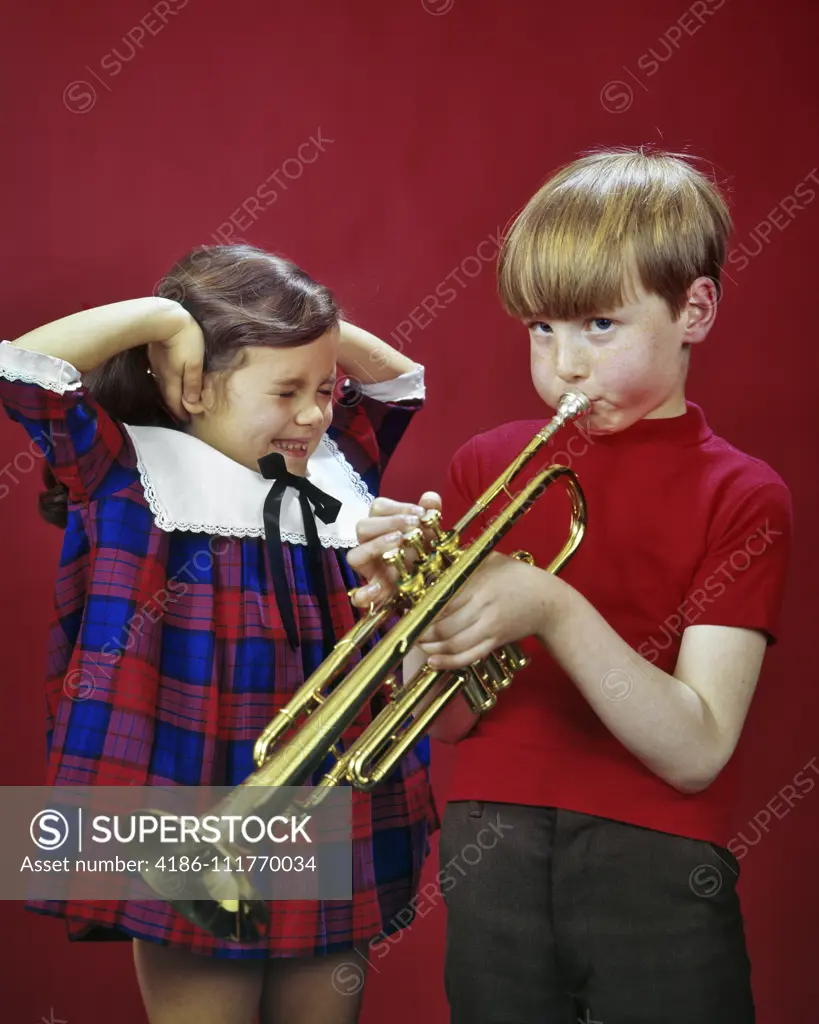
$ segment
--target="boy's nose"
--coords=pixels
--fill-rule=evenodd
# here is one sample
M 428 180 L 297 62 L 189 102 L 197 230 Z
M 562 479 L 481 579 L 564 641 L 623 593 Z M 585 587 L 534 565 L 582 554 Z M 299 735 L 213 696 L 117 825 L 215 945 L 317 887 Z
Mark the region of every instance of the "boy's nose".
M 570 344 L 565 344 L 557 346 L 557 351 L 555 371 L 557 376 L 567 383 L 576 383 L 583 380 L 588 376 L 589 370 L 588 363 L 576 347 Z

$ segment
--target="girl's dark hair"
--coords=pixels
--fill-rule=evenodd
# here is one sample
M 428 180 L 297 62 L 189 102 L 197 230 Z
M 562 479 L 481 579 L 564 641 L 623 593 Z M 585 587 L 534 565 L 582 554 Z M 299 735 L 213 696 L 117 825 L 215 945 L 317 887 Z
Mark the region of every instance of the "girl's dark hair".
M 237 355 L 247 346 L 295 347 L 314 341 L 339 323 L 340 313 L 331 292 L 287 259 L 246 244 L 199 246 L 177 261 L 157 285 L 153 294 L 181 302 L 202 328 L 205 344 L 204 371 L 217 373 L 238 367 Z M 84 376 L 83 383 L 89 393 L 113 419 L 132 425 L 180 428 L 165 406 L 156 382 L 149 372 L 147 345 L 124 351 Z M 39 496 L 39 510 L 47 521 L 64 529 L 67 521 L 67 488 L 57 480 L 44 462 L 44 480 L 47 490 Z

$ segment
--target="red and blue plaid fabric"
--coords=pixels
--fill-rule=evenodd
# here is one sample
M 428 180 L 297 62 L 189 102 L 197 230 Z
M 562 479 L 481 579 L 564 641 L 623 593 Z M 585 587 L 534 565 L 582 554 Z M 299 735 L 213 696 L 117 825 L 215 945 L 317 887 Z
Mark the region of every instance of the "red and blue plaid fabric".
M 322 661 L 321 622 L 304 545 L 283 544 L 301 645 L 295 652 L 288 645 L 277 607 L 263 538 L 224 537 L 158 529 L 146 500 L 131 439 L 81 386 L 62 394 L 36 383 L 43 356 L 15 349 L 13 372 L 0 368 L 0 398 L 9 417 L 23 426 L 40 445 L 56 477 L 70 489 L 69 515 L 55 587 L 55 617 L 50 627 L 46 679 L 47 713 L 47 785 L 238 785 L 253 771 L 252 748 L 259 733 Z M 322 955 L 406 926 L 437 817 L 429 783 L 429 740 L 424 740 L 404 759 L 392 777 L 370 794 L 353 792 L 353 900 L 270 902 L 272 925 L 269 939 L 251 946 L 219 941 L 159 901 L 28 901 L 28 909 L 65 918 L 70 937 L 138 937 L 217 957 L 240 958 Z M 384 468 L 422 401 L 380 402 L 359 393 L 337 401 L 330 435 L 375 496 Z M 340 638 L 356 621 L 347 591 L 358 583 L 342 548 L 323 548 L 335 633 Z M 358 735 L 373 713 L 370 707 L 344 736 L 345 744 Z

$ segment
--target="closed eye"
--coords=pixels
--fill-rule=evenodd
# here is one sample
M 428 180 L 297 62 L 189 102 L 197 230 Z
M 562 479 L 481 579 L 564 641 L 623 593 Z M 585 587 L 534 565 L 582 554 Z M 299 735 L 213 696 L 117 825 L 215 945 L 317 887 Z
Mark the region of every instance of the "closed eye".
M 293 391 L 280 393 L 274 393 L 273 397 L 282 398 L 292 398 L 296 396 L 297 392 Z M 333 390 L 324 389 L 322 388 L 317 392 L 323 395 L 330 397 L 333 395 Z

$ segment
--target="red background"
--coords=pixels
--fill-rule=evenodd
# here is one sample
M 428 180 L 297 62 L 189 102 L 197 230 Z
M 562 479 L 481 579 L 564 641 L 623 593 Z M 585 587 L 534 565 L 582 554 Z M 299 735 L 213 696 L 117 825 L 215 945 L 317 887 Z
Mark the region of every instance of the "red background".
M 818 547 L 810 524 L 817 511 L 817 433 L 813 411 L 816 365 L 813 258 L 819 203 L 768 216 L 818 166 L 815 52 L 819 14 L 808 0 L 755 4 L 711 0 L 686 9 L 678 2 L 549 4 L 508 0 L 306 0 L 299 2 L 193 0 L 161 22 L 144 1 L 124 0 L 114 5 L 12 4 L 1 14 L 5 209 L 0 255 L 5 337 L 82 308 L 148 293 L 175 257 L 212 236 L 249 195 L 279 171 L 278 198 L 235 234 L 289 255 L 333 288 L 350 316 L 386 338 L 446 278 L 457 293 L 429 316 L 419 310 L 405 350 L 428 367 L 429 401 L 390 468 L 387 492 L 407 499 L 442 485 L 449 456 L 472 432 L 542 411 L 529 383 L 526 335 L 498 309 L 491 262 L 462 261 L 502 227 L 555 167 L 594 146 L 651 143 L 704 156 L 727 191 L 738 230 L 718 326 L 694 359 L 688 395 L 704 407 L 715 430 L 779 470 L 794 491 L 797 543 L 779 646 L 770 653 L 741 747 L 748 782 L 736 816 L 738 832 L 819 752 L 813 644 Z M 818 998 L 816 958 L 818 786 L 781 819 L 772 814 L 763 840 L 743 858 L 741 884 L 761 1024 L 814 1019 Z M 39 785 L 44 768 L 43 648 L 60 535 L 36 516 L 37 473 L 25 474 L 0 503 L 3 709 L 0 715 L 0 782 Z M 144 1020 L 127 948 L 68 948 L 59 922 L 26 914 L 17 903 L 0 904 L 0 929 L 9 941 L 0 964 L 0 991 L 8 1020 L 26 1022 L 53 1015 L 72 1024 L 134 1024 Z M 447 1021 L 442 981 L 444 909 L 435 905 L 371 968 L 362 1021 Z M 0 467 L 6 467 L 28 442 L 4 417 L 0 423 Z M 320 128 L 325 152 L 300 172 L 285 164 Z M 434 777 L 441 804 L 446 796 L 450 752 L 434 746 Z M 130 58 L 127 34 L 141 43 Z

